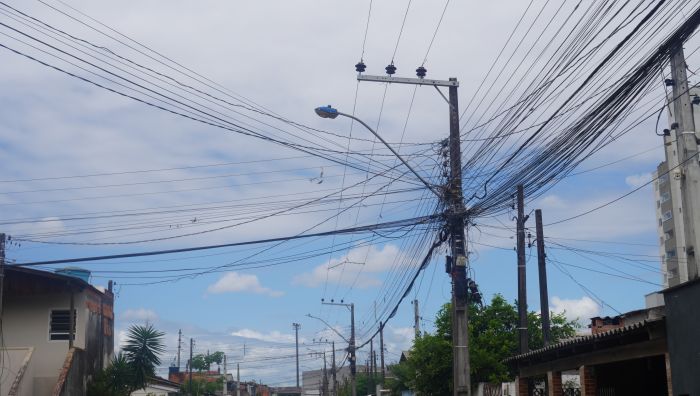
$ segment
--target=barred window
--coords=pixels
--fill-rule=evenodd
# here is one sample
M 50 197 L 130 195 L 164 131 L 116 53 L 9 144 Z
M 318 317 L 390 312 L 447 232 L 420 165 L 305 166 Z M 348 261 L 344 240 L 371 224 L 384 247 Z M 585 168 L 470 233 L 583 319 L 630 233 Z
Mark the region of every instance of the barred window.
M 52 310 L 50 318 L 49 335 L 49 340 L 69 340 L 70 318 L 70 310 L 66 309 L 67 310 Z M 73 326 L 73 339 L 75 339 L 75 334 L 77 318 L 75 309 L 73 312 L 74 321 Z

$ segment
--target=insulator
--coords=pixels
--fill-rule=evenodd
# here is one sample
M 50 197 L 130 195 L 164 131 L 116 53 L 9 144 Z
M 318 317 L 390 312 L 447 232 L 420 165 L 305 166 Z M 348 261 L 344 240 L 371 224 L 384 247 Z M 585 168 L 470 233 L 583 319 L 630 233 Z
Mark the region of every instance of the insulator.
M 366 68 L 366 65 L 364 64 L 365 63 L 361 61 L 355 65 L 356 72 L 361 73 L 365 72 Z
M 675 81 L 672 79 L 665 79 L 664 82 L 666 86 L 673 86 L 675 85 Z
M 397 69 L 394 65 L 395 64 L 391 63 L 385 68 L 386 72 L 389 75 L 394 75 Z
M 419 78 L 423 78 L 425 77 L 427 73 L 427 69 L 422 66 L 421 66 L 416 69 L 416 74 Z

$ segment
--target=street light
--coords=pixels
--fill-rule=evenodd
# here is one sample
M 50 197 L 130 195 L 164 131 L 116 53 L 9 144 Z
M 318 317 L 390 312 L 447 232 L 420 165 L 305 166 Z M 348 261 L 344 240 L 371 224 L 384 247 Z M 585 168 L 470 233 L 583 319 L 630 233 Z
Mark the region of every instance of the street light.
M 378 133 L 362 120 L 352 115 L 341 112 L 329 105 L 327 106 L 318 107 L 314 110 L 318 116 L 322 118 L 334 119 L 341 115 L 352 119 L 360 123 L 376 137 L 400 160 L 424 185 L 439 198 L 442 198 L 442 195 L 407 163 Z

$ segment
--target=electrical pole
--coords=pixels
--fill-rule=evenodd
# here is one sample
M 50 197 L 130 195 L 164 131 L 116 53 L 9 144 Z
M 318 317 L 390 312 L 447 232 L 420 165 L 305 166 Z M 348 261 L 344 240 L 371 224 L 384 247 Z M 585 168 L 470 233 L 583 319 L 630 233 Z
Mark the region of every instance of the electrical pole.
M 335 303 L 332 299 L 330 303 L 328 302 L 324 302 L 322 298 L 322 304 L 327 305 L 331 305 L 344 306 L 350 310 L 351 318 L 351 334 L 348 349 L 351 374 L 351 396 L 357 396 L 356 381 L 356 354 L 355 347 L 356 343 L 355 338 L 355 324 L 354 307 L 354 303 L 349 304 L 345 303 L 341 299 L 341 303 Z
M 296 387 L 299 388 L 299 358 L 298 337 L 298 333 L 300 325 L 299 323 L 293 323 L 293 326 L 295 330 L 295 334 L 296 356 Z
M 540 295 L 541 315 L 542 327 L 544 346 L 548 346 L 550 341 L 550 321 L 549 312 L 548 293 L 546 267 L 546 257 L 544 241 L 542 215 L 542 211 L 538 208 L 535 212 L 536 228 L 536 236 L 538 260 L 539 281 Z
M 328 396 L 328 388 L 329 390 L 328 381 L 327 368 L 326 357 L 326 353 L 324 349 L 323 356 L 324 361 L 323 376 L 324 376 L 323 381 L 323 395 Z
M 457 84 L 449 86 L 449 107 L 450 133 L 449 140 L 450 162 L 450 178 L 448 192 L 450 215 L 449 225 L 452 257 L 453 257 L 452 277 L 453 335 L 453 367 L 454 395 L 471 395 L 471 384 L 468 342 L 468 305 L 466 280 L 467 258 L 465 228 L 465 211 L 463 201 L 461 151 Z M 456 82 L 456 77 L 448 80 Z
M 189 368 L 189 389 L 191 395 L 192 389 L 192 372 L 193 352 L 193 346 L 194 342 L 192 337 L 190 340 L 190 349 Z
M 3 305 L 4 281 L 5 254 L 6 234 L 0 232 L 0 325 L 2 322 L 2 316 L 4 306 Z
M 336 363 L 335 348 L 335 344 L 333 340 L 332 342 L 332 368 L 333 390 L 333 396 L 337 396 L 337 372 Z
M 447 81 L 425 79 L 425 69 L 421 67 L 415 71 L 420 78 L 402 78 L 390 76 L 372 76 L 364 75 L 359 71 L 357 81 L 370 81 L 388 83 L 423 85 L 430 85 L 436 88 L 439 93 L 449 104 L 449 119 L 450 131 L 449 138 L 450 178 L 446 193 L 444 197 L 430 188 L 436 195 L 447 200 L 449 223 L 450 244 L 452 260 L 450 271 L 452 279 L 452 315 L 453 323 L 452 327 L 453 345 L 453 388 L 455 396 L 471 395 L 471 384 L 468 342 L 468 303 L 466 277 L 467 271 L 467 261 L 465 222 L 466 212 L 463 201 L 461 152 L 458 97 L 458 89 L 459 83 L 456 78 L 451 78 Z M 449 87 L 449 99 L 445 97 L 438 87 Z
M 380 354 L 381 372 L 382 384 L 384 384 L 385 380 L 385 369 L 384 352 L 383 331 L 384 325 L 381 321 L 380 324 Z
M 370 349 L 369 353 L 370 363 L 369 367 L 370 371 L 370 375 L 373 375 L 374 371 L 373 364 L 373 355 L 374 351 L 373 344 L 373 339 L 370 339 Z
M 680 181 L 681 189 L 683 220 L 685 239 L 686 264 L 688 268 L 688 276 L 689 280 L 697 278 L 700 271 L 695 251 L 696 248 L 700 248 L 700 232 L 695 231 L 695 226 L 700 223 L 700 211 L 697 206 L 700 201 L 700 165 L 697 158 L 698 146 L 687 78 L 686 65 L 683 49 L 683 42 L 678 42 L 671 55 L 671 70 L 673 82 L 673 115 L 677 124 L 676 135 L 677 150 L 681 173 Z
M 178 341 L 177 358 L 177 362 L 178 372 L 181 366 L 181 346 L 182 341 L 181 340 L 182 336 L 182 332 L 181 329 L 179 329 L 178 334 Z
M 224 367 L 223 374 L 223 391 L 222 395 L 225 396 L 227 395 L 227 373 L 226 375 L 227 369 L 227 363 L 226 356 L 224 353 L 223 360 L 223 369 Z
M 416 299 L 412 302 L 414 306 L 414 325 L 415 337 L 416 339 L 420 337 L 420 323 L 419 308 L 419 304 L 417 299 Z
M 519 342 L 519 353 L 525 353 L 529 350 L 528 343 L 527 320 L 526 268 L 525 247 L 525 223 L 527 219 L 524 213 L 524 190 L 523 185 L 517 185 L 517 217 L 516 221 L 517 235 L 517 268 L 518 290 L 518 304 L 519 324 L 518 328 Z
M 236 396 L 240 396 L 240 365 L 241 364 L 237 363 L 237 372 L 236 391 Z

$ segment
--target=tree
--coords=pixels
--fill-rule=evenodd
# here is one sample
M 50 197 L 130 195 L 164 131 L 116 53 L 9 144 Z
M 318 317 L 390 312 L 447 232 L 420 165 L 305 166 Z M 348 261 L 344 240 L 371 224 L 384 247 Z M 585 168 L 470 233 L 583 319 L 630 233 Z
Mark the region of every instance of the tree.
M 209 371 L 213 362 L 220 366 L 222 364 L 224 357 L 224 352 L 218 351 L 211 354 L 199 354 L 194 356 L 191 364 L 193 369 L 200 371 Z
M 136 390 L 145 388 L 149 378 L 155 377 L 156 368 L 161 362 L 159 355 L 163 353 L 165 349 L 163 341 L 164 333 L 156 330 L 150 325 L 145 326 L 135 325 L 129 328 L 123 351 L 114 356 L 109 366 L 96 375 L 88 386 L 87 395 L 114 396 L 127 396 Z
M 159 355 L 165 351 L 165 347 L 163 341 L 164 333 L 156 330 L 151 324 L 145 326 L 135 325 L 130 327 L 123 350 L 126 357 L 133 372 L 133 390 L 145 388 L 147 384 L 148 379 L 155 376 L 155 369 L 161 362 Z
M 470 320 L 469 327 L 469 340 L 472 383 L 510 381 L 514 376 L 503 362 L 504 359 L 517 353 L 517 332 L 518 322 L 517 305 L 508 303 L 501 295 L 496 294 L 488 305 L 480 306 L 471 303 L 469 309 Z M 447 303 L 439 310 L 435 320 L 436 330 L 434 334 L 425 333 L 414 341 L 410 356 L 407 362 L 400 364 L 398 370 L 403 373 L 402 377 L 407 379 L 403 386 L 407 386 L 424 395 L 452 394 L 452 327 L 451 304 Z M 578 326 L 575 321 L 567 321 L 564 315 L 551 313 L 550 317 L 552 342 L 567 337 L 574 336 Z M 543 347 L 543 341 L 540 318 L 537 313 L 531 311 L 528 315 L 529 342 L 531 349 Z

